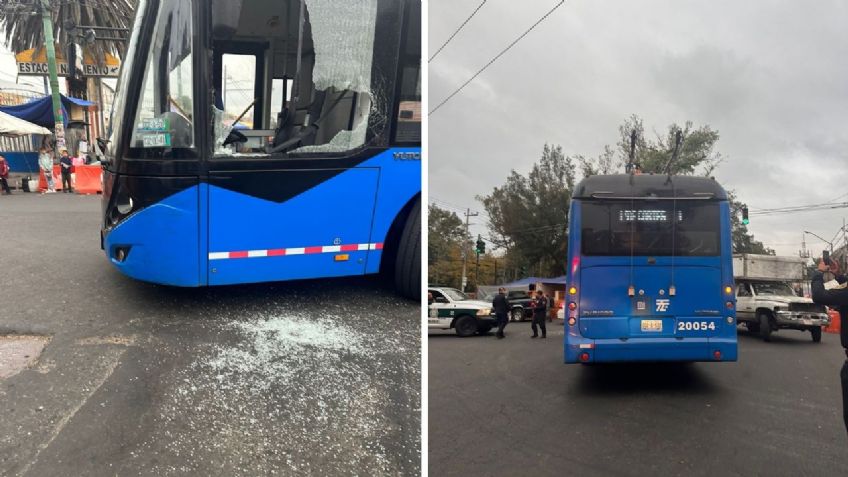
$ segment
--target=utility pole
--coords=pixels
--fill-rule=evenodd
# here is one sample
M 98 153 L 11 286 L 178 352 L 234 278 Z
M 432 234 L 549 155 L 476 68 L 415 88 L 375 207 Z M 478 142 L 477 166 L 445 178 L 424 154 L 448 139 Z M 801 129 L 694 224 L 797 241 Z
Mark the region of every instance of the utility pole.
M 463 292 L 465 292 L 467 283 L 467 258 L 468 254 L 467 245 L 469 234 L 470 234 L 469 229 L 470 223 L 469 221 L 470 217 L 478 216 L 479 214 L 477 212 L 471 213 L 469 207 L 465 213 L 466 221 L 466 232 L 463 238 L 462 251 L 463 265 L 462 269 L 461 290 Z
M 56 142 L 56 147 L 54 151 L 54 156 L 56 156 L 60 150 L 66 146 L 65 142 L 64 121 L 59 89 L 52 20 L 52 12 L 50 8 L 49 0 L 41 0 L 43 29 L 48 66 L 49 80 L 52 98 L 52 104 L 55 127 L 54 131 Z

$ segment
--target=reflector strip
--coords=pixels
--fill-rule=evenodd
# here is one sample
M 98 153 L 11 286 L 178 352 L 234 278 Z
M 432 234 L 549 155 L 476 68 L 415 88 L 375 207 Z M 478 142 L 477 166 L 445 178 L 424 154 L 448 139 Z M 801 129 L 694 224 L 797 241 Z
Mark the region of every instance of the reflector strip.
M 209 260 L 217 260 L 243 258 L 252 258 L 281 256 L 310 254 L 335 253 L 349 251 L 359 251 L 382 250 L 384 243 L 365 243 L 363 244 L 355 244 L 305 247 L 278 249 L 251 250 L 243 251 L 217 252 L 210 252 L 208 256 Z

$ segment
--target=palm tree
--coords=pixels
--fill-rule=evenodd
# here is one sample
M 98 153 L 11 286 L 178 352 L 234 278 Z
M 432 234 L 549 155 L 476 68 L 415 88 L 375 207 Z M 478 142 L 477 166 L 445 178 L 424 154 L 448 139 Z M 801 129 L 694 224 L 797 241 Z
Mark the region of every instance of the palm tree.
M 130 28 L 137 0 L 48 0 L 52 14 L 54 29 L 54 38 L 59 45 L 69 45 L 71 42 L 69 26 L 76 25 L 118 28 Z M 43 25 L 41 14 L 41 0 L 4 0 L 0 5 L 0 31 L 5 37 L 6 46 L 17 52 L 32 48 L 44 47 Z M 104 59 L 107 52 L 122 59 L 125 46 L 124 41 L 104 40 L 85 46 L 86 51 L 100 62 Z M 98 32 L 98 36 L 117 37 L 122 35 L 110 32 L 103 34 Z M 74 34 L 82 33 L 78 30 Z

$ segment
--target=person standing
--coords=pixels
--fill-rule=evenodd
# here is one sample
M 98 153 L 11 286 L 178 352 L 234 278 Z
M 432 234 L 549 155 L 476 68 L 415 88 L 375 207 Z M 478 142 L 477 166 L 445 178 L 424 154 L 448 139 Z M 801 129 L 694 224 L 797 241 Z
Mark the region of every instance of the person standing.
M 73 191 L 71 181 L 72 183 L 72 178 L 71 174 L 73 163 L 72 159 L 69 155 L 67 149 L 62 149 L 60 160 L 62 183 L 62 188 L 64 193 L 72 193 Z
M 843 407 L 843 422 L 848 432 L 848 325 L 848 292 L 848 288 L 840 288 L 828 290 L 824 289 L 824 280 L 823 273 L 829 271 L 834 274 L 838 283 L 842 284 L 846 283 L 846 277 L 839 274 L 839 268 L 837 262 L 833 261 L 826 263 L 821 259 L 811 280 L 812 298 L 814 303 L 838 308 L 841 322 L 840 333 L 840 340 L 846 355 L 846 359 L 842 366 L 840 373 Z
M 498 330 L 496 335 L 498 339 L 502 339 L 505 337 L 504 330 L 508 322 L 509 305 L 506 294 L 505 288 L 500 287 L 497 295 L 493 298 L 492 307 L 497 319 Z
M 42 147 L 39 152 L 39 166 L 44 174 L 47 185 L 47 189 L 44 193 L 55 193 L 55 187 L 53 179 L 53 159 L 46 148 Z
M 545 321 L 546 317 L 545 315 L 547 307 L 547 301 L 542 291 L 537 289 L 535 300 L 532 302 L 533 316 L 531 327 L 533 332 L 532 338 L 538 337 L 537 325 L 541 330 L 541 337 L 546 339 L 546 326 Z
M 3 156 L 0 156 L 0 186 L 2 186 L 3 194 L 7 195 L 11 195 L 11 191 L 9 187 L 7 182 L 10 168 L 6 160 Z

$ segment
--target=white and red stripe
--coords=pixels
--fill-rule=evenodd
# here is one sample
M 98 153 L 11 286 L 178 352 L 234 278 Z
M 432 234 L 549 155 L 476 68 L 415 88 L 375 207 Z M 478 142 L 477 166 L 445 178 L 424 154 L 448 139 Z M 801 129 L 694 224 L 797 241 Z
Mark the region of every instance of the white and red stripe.
M 358 251 L 382 250 L 384 243 L 364 243 L 362 244 L 332 245 L 328 246 L 316 246 L 292 248 L 274 249 L 255 250 L 220 252 L 209 252 L 209 260 L 267 257 L 298 255 L 305 255 L 327 253 L 334 253 Z

